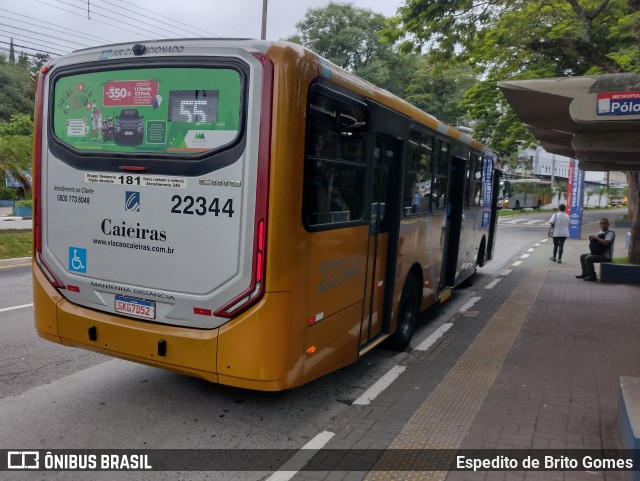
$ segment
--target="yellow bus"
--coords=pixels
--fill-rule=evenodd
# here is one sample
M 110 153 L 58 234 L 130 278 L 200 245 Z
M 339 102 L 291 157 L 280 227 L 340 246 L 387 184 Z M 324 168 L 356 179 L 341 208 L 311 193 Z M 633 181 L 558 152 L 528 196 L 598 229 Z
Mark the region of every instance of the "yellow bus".
M 37 333 L 47 340 L 200 377 L 213 382 L 257 390 L 281 390 L 296 387 L 353 362 L 384 340 L 397 349 L 407 349 L 420 311 L 448 297 L 455 286 L 470 282 L 478 266 L 490 261 L 495 237 L 497 193 L 496 156 L 486 147 L 387 92 L 344 71 L 301 46 L 283 42 L 229 39 L 180 39 L 116 45 L 78 51 L 51 61 L 37 75 L 34 154 L 34 307 Z

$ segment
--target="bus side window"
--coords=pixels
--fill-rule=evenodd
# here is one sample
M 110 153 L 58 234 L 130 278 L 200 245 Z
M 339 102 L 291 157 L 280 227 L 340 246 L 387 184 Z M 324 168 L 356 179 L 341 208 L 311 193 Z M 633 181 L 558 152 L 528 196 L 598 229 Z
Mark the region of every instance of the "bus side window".
M 432 186 L 432 160 L 433 138 L 431 135 L 417 132 L 412 132 L 409 141 L 409 156 L 405 178 L 404 197 L 405 215 L 427 213 L 430 211 L 430 198 Z
M 366 110 L 315 92 L 310 95 L 308 110 L 307 141 L 304 175 L 303 200 L 303 222 L 308 226 L 340 225 L 346 222 L 363 219 L 366 139 Z
M 466 182 L 465 202 L 467 208 L 472 208 L 481 205 L 482 170 L 482 165 L 480 157 L 476 153 L 471 153 L 469 159 Z
M 434 176 L 433 181 L 431 206 L 433 211 L 441 211 L 446 209 L 446 196 L 449 171 L 448 173 L 449 163 L 449 144 L 437 139 L 434 158 L 433 173 Z

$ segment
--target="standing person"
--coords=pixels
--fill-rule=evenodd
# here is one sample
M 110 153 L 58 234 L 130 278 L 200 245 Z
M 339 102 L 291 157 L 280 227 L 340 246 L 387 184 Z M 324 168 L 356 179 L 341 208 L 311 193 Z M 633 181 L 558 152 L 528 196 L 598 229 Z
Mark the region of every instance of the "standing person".
M 565 241 L 569 235 L 569 226 L 570 218 L 568 214 L 566 214 L 566 204 L 559 204 L 559 212 L 553 214 L 549 221 L 552 229 L 553 247 L 553 256 L 549 259 L 554 262 L 562 263 L 563 248 Z
M 600 221 L 600 226 L 601 230 L 595 235 L 589 235 L 590 242 L 589 247 L 591 252 L 580 255 L 580 261 L 582 269 L 582 273 L 575 277 L 586 281 L 597 281 L 597 277 L 595 273 L 594 263 L 609 262 L 613 259 L 613 246 L 616 232 L 609 230 L 609 220 L 603 217 Z
M 415 191 L 413 195 L 412 209 L 412 213 L 417 213 L 420 206 L 420 199 L 421 197 L 420 192 L 417 186 L 416 187 Z

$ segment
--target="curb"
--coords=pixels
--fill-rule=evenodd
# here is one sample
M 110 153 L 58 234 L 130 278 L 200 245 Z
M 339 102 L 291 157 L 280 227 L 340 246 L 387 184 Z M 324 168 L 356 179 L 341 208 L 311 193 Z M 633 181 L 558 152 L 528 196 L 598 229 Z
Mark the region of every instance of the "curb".
M 0 268 L 9 267 L 21 266 L 30 265 L 32 262 L 32 257 L 21 257 L 23 258 L 0 259 Z

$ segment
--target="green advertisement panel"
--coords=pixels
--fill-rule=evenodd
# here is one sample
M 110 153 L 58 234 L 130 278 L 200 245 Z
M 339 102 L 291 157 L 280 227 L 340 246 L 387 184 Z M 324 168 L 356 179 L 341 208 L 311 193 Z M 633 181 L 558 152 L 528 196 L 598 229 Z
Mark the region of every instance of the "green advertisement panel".
M 138 152 L 153 153 L 174 153 L 178 155 L 196 154 L 229 144 L 237 137 L 240 126 L 241 98 L 241 76 L 236 70 L 225 68 L 172 68 L 112 70 L 63 76 L 57 79 L 54 86 L 53 130 L 59 140 L 80 151 Z

